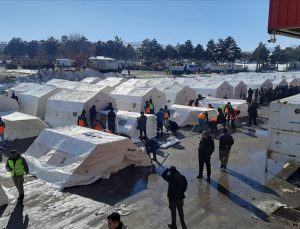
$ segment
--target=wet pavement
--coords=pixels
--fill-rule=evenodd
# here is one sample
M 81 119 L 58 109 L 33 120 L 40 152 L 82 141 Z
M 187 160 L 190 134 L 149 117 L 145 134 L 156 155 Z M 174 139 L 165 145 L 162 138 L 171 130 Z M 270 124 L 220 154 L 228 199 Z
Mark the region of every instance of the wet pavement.
M 160 176 L 164 169 L 172 165 L 176 166 L 188 179 L 188 186 L 184 207 L 186 222 L 189 228 L 291 228 L 291 225 L 269 216 L 275 209 L 284 204 L 295 208 L 300 206 L 300 191 L 297 186 L 286 181 L 285 178 L 290 176 L 291 164 L 289 168 L 290 175 L 283 168 L 284 162 L 269 161 L 269 172 L 265 174 L 265 154 L 267 138 L 267 109 L 263 108 L 258 111 L 261 117 L 258 127 L 247 127 L 242 119 L 242 124 L 234 134 L 235 144 L 231 151 L 227 173 L 220 170 L 220 164 L 218 158 L 218 135 L 214 136 L 216 146 L 216 150 L 212 156 L 212 176 L 211 183 L 207 183 L 205 173 L 204 178 L 200 180 L 196 178 L 198 173 L 197 150 L 200 138 L 199 133 L 191 132 L 191 128 L 184 128 L 180 133 L 181 144 L 165 150 L 161 150 L 158 155 L 158 161 L 164 163 L 142 168 L 132 167 L 124 169 L 107 180 L 101 179 L 91 185 L 68 188 L 61 192 L 51 189 L 40 181 L 30 177 L 26 177 L 24 208 L 12 202 L 4 209 L 0 207 L 0 228 L 106 228 L 106 214 L 112 211 L 117 210 L 121 212 L 124 223 L 131 229 L 166 228 L 170 220 L 170 215 L 166 193 L 167 189 L 167 184 Z M 3 172 L 3 163 L 1 164 L 0 182 L 5 185 L 12 197 L 18 195 L 7 173 Z

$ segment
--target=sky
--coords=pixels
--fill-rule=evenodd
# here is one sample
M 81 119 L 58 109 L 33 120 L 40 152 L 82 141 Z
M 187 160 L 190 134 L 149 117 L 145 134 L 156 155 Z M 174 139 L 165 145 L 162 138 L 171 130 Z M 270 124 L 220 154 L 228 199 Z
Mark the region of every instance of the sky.
M 267 31 L 269 0 L 151 0 L 73 0 L 43 0 L 0 0 L 0 41 L 8 41 L 13 37 L 19 37 L 25 40 L 40 40 L 52 36 L 56 38 L 73 33 L 81 33 L 91 41 L 112 39 L 117 35 L 127 42 L 140 42 L 146 38 L 155 39 L 164 45 L 182 43 L 188 39 L 192 40 L 194 45 L 199 43 L 205 46 L 208 40 L 213 39 L 225 38 L 232 35 L 243 51 L 253 51 L 260 41 L 266 43 L 269 38 Z M 299 40 L 278 36 L 276 45 L 297 45 Z

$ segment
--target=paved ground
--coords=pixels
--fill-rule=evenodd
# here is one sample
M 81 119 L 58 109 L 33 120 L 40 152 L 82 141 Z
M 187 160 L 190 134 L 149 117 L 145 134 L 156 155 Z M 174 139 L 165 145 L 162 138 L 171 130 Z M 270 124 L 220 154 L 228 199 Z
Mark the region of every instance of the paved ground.
M 241 127 L 233 135 L 236 143 L 231 151 L 228 174 L 220 171 L 217 150 L 212 156 L 212 180 L 210 185 L 205 179 L 201 180 L 196 179 L 198 171 L 197 156 L 197 149 L 200 138 L 199 134 L 190 131 L 191 127 L 180 131 L 181 144 L 160 152 L 158 160 L 164 164 L 153 167 L 139 168 L 127 168 L 114 175 L 108 180 L 99 180 L 91 185 L 69 188 L 61 192 L 53 190 L 41 182 L 31 177 L 27 177 L 25 186 L 26 194 L 24 207 L 11 203 L 5 208 L 0 209 L 0 228 L 106 228 L 105 214 L 114 210 L 119 210 L 123 215 L 123 222 L 131 229 L 166 228 L 170 220 L 170 216 L 166 194 L 167 186 L 160 175 L 165 168 L 174 165 L 187 177 L 189 185 L 187 190 L 184 209 L 188 228 L 281 228 L 291 228 L 291 225 L 268 216 L 282 203 L 294 207 L 300 207 L 300 198 L 299 189 L 283 179 L 286 175 L 286 171 L 282 171 L 283 163 L 270 161 L 268 174 L 264 173 L 265 160 L 265 152 L 267 137 L 267 108 L 259 109 L 261 118 L 259 128 L 251 128 Z M 3 163 L 0 175 L 0 182 L 7 188 L 10 195 L 17 196 L 16 191 L 7 173 L 3 172 Z M 216 148 L 218 148 L 218 143 L 216 139 Z

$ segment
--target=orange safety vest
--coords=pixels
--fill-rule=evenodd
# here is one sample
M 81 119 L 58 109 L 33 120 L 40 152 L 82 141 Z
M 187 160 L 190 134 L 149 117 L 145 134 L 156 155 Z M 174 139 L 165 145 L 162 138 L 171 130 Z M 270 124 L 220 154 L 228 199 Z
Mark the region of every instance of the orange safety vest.
M 5 129 L 4 126 L 0 126 L 0 134 L 4 134 Z
M 112 133 L 109 129 L 105 129 L 105 132 L 108 133 Z
M 213 117 L 211 117 L 209 121 L 212 122 L 217 122 L 217 118 Z
M 205 119 L 205 114 L 203 113 L 201 113 L 198 115 L 198 119 L 206 120 Z
M 84 127 L 85 127 L 85 123 L 84 120 L 79 120 L 79 126 Z
M 95 124 L 97 125 L 94 125 L 93 129 L 101 131 L 103 130 L 102 126 L 99 124 Z
M 230 118 L 231 120 L 235 120 L 236 118 L 236 116 L 235 111 L 234 111 L 230 113 Z
M 148 114 L 150 114 L 151 110 L 150 111 L 150 107 L 146 107 L 145 109 L 145 113 Z

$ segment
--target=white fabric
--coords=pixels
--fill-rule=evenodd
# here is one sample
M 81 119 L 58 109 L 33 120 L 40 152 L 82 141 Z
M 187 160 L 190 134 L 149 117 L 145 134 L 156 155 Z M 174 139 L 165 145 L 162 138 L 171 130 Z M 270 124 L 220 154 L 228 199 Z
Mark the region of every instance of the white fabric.
M 203 112 L 208 112 L 208 118 L 213 118 L 211 117 L 217 118 L 218 113 L 213 109 L 211 109 L 200 107 L 196 107 L 186 106 L 174 104 L 175 105 L 170 106 L 169 111 L 170 109 L 171 116 L 171 120 L 176 122 L 180 127 L 183 127 L 189 125 L 193 125 L 198 124 L 198 115 Z
M 120 134 L 124 134 L 132 138 L 136 138 L 140 137 L 140 131 L 136 129 L 137 125 L 137 118 L 140 117 L 140 113 L 135 112 L 131 112 L 119 110 L 115 112 L 117 117 L 116 122 L 116 132 Z M 152 138 L 156 136 L 156 120 L 154 115 L 150 115 L 146 114 L 147 120 L 147 127 L 146 125 L 147 131 L 147 137 Z M 101 112 L 105 114 L 109 112 L 105 111 L 107 112 Z
M 97 83 L 102 80 L 100 77 L 95 77 L 97 76 L 93 77 L 87 77 L 82 80 L 81 81 L 81 82 L 94 84 Z
M 0 112 L 17 111 L 19 110 L 19 106 L 17 101 L 14 99 L 8 97 L 4 95 L 0 95 Z
M 8 204 L 9 202 L 8 196 L 6 194 L 2 186 L 1 185 L 0 183 L 0 206 L 2 206 Z
M 103 92 L 91 91 L 65 90 L 62 90 L 53 96 L 49 98 L 47 104 L 46 109 L 45 122 L 52 127 L 59 127 L 77 124 L 77 120 L 83 110 L 87 111 L 86 112 L 86 116 L 89 123 L 89 109 L 94 105 L 96 106 L 96 110 L 99 111 L 104 110 L 107 106 L 110 101 L 115 108 L 116 106 L 115 99 Z
M 173 137 L 169 137 L 167 140 L 167 142 L 161 145 L 160 146 L 161 149 L 166 149 L 173 145 L 180 143 L 180 140 L 177 138 Z
M 150 159 L 143 150 L 137 148 L 128 138 L 76 126 L 69 126 L 64 128 L 52 129 L 48 129 L 44 130 L 26 152 L 24 155 L 29 165 L 30 172 L 45 182 L 50 186 L 59 189 L 73 186 L 90 184 L 102 177 L 107 177 L 110 172 L 115 172 L 119 169 L 127 166 L 131 164 L 147 166 L 151 164 Z
M 37 136 L 46 128 L 48 128 L 48 126 L 38 118 L 33 116 L 18 112 L 9 112 L 5 113 L 0 113 L 0 115 L 5 123 L 6 126 L 5 131 L 5 139 L 8 141 L 12 141 L 16 139 L 23 139 Z
M 113 89 L 126 80 L 125 78 L 115 77 L 109 77 L 96 83 L 97 85 L 108 86 L 112 88 Z
M 44 119 L 45 118 L 46 106 L 48 100 L 51 96 L 60 91 L 60 89 L 52 86 L 44 85 L 39 85 L 39 86 L 33 89 L 27 91 L 23 93 L 20 93 L 18 98 L 19 100 L 20 110 L 23 114 L 24 113 Z
M 34 83 L 21 83 L 16 86 L 9 89 L 8 93 L 8 97 L 11 97 L 13 92 L 14 92 L 16 96 L 19 96 L 21 92 L 22 93 L 28 91 L 32 89 L 34 89 L 40 86 L 40 84 Z

